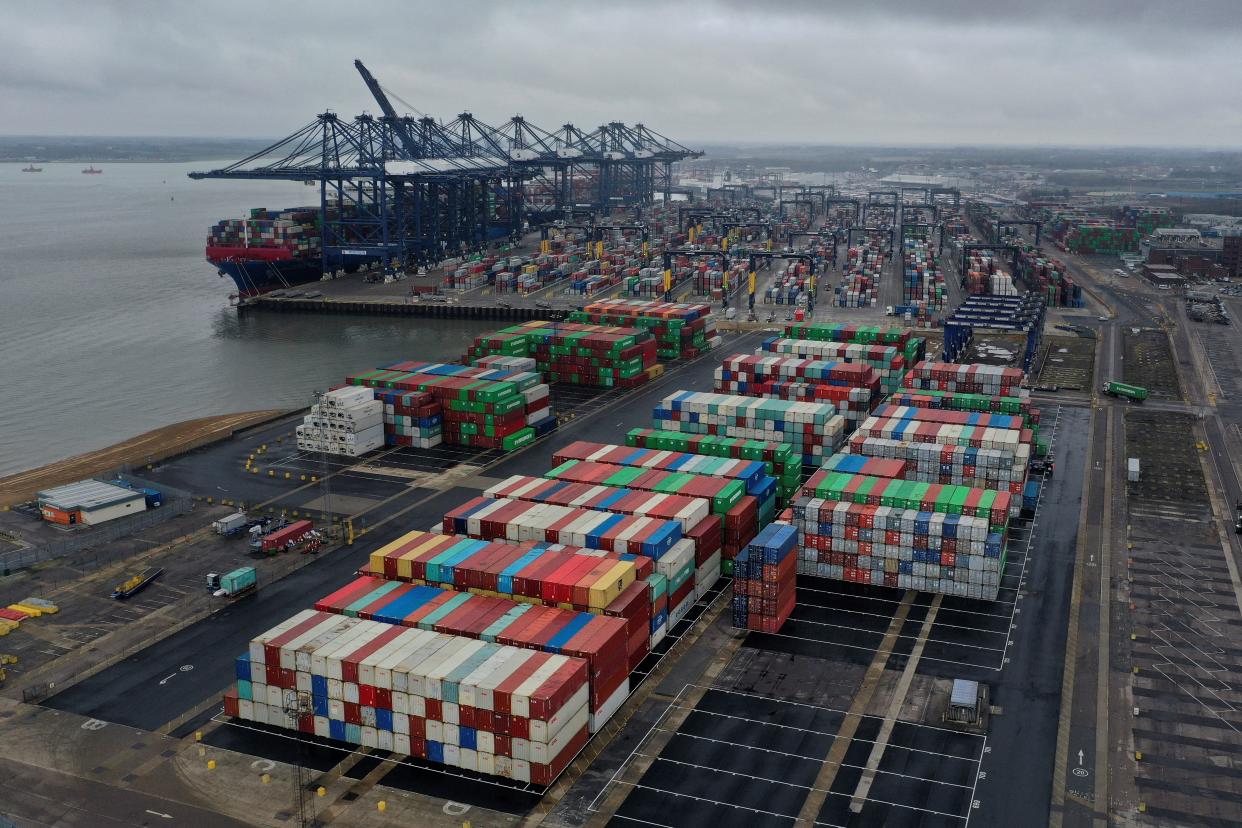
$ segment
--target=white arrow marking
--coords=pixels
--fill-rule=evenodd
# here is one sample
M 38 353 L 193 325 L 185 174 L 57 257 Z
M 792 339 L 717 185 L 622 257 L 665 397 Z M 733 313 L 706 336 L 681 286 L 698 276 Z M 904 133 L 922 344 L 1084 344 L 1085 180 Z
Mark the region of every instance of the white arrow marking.
M 170 814 L 164 813 L 154 811 L 149 809 L 145 809 L 145 812 L 165 819 L 171 819 L 174 817 Z
M 173 678 L 178 674 L 174 673 L 175 674 L 171 674 L 160 681 L 158 685 L 163 686 L 171 679 Z
M 1082 749 L 1078 750 L 1078 762 L 1079 766 L 1082 766 L 1084 761 L 1084 753 Z

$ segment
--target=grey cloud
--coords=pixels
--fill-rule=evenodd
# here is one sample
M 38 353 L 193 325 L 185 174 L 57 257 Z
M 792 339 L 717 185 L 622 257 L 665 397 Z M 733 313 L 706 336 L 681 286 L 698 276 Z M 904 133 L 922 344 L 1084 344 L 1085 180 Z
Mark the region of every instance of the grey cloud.
M 1242 80 L 1241 19 L 1234 2 L 1157 3 L 1140 0 L 1009 2 L 962 0 L 833 3 L 792 0 L 778 3 L 627 0 L 604 4 L 528 0 L 520 4 L 302 1 L 296 5 L 219 0 L 210 4 L 115 0 L 41 3 L 38 15 L 10 14 L 0 34 L 0 131 L 12 134 L 284 135 L 327 108 L 345 115 L 378 110 L 351 65 L 360 56 L 385 85 L 422 111 L 447 120 L 468 109 L 485 122 L 498 123 L 517 113 L 550 130 L 569 120 L 587 129 L 609 120 L 642 121 L 681 141 L 1070 143 L 1232 145 L 1242 127 L 1242 111 L 1234 91 Z

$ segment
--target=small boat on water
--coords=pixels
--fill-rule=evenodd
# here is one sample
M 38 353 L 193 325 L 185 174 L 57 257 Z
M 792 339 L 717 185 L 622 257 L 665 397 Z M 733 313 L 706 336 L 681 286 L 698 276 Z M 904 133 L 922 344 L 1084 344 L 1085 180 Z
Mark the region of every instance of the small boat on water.
M 147 567 L 118 586 L 111 594 L 112 599 L 122 600 L 132 596 L 145 588 L 163 573 L 163 568 L 155 567 Z
M 103 170 L 92 167 L 94 166 L 92 165 L 89 166 L 81 172 L 84 174 L 101 174 Z
M 21 172 L 32 173 L 42 172 L 44 168 L 40 167 L 36 167 L 32 164 L 22 169 L 21 168 Z

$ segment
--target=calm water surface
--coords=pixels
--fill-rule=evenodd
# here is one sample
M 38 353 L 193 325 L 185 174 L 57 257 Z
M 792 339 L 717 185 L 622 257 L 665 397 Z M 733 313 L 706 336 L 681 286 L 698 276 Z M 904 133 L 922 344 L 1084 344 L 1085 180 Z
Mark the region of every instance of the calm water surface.
M 224 165 L 205 161 L 192 164 L 100 164 L 103 175 L 82 175 L 82 164 L 44 164 L 42 173 L 20 173 L 20 164 L 0 164 L 0 428 L 0 476 L 107 445 L 169 423 L 211 414 L 308 404 L 310 391 L 341 380 L 345 373 L 400 359 L 458 359 L 476 333 L 496 327 L 495 323 L 250 313 L 241 317 L 227 303 L 234 283 L 218 277 L 203 257 L 207 227 L 220 218 L 244 216 L 250 207 L 284 208 L 314 202 L 316 194 L 304 185 L 279 182 L 190 181 L 185 173 Z

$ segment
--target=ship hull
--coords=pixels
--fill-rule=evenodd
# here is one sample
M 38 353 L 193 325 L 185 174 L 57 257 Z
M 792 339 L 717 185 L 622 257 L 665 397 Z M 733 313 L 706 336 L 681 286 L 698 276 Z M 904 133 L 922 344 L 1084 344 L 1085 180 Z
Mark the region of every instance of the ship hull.
M 250 297 L 287 287 L 318 281 L 322 278 L 322 259 L 314 258 L 271 261 L 236 259 L 212 262 L 223 276 L 228 276 L 234 281 L 239 296 Z

